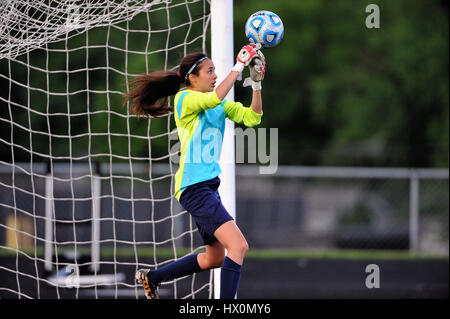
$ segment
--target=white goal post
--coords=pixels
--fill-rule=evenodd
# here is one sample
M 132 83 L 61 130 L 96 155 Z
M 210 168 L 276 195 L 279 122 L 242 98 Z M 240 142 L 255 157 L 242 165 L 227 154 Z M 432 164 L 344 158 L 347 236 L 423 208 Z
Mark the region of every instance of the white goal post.
M 234 59 L 233 32 L 233 0 L 211 0 L 211 57 L 215 64 L 218 83 L 227 76 L 233 66 Z M 223 204 L 233 218 L 236 218 L 235 178 L 235 153 L 234 122 L 226 118 L 226 126 L 222 152 L 221 154 L 220 165 L 222 170 L 221 179 L 221 183 L 219 190 Z M 220 296 L 220 269 L 214 269 L 214 298 L 218 299 Z M 227 99 L 234 100 L 234 87 L 228 92 Z

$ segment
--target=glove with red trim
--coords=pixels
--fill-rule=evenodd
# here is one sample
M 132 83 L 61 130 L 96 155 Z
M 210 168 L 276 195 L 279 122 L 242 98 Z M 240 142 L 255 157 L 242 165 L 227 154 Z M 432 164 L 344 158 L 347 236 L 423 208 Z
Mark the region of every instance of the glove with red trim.
M 237 72 L 242 73 L 244 67 L 249 65 L 253 58 L 258 55 L 257 51 L 261 48 L 261 44 L 257 43 L 258 44 L 248 44 L 242 47 L 242 48 L 238 54 L 236 59 L 237 61 L 232 70 Z

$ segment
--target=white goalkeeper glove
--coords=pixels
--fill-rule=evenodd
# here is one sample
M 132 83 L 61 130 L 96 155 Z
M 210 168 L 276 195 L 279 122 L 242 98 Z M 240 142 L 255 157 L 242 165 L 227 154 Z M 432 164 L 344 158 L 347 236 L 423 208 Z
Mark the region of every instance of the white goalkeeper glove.
M 249 63 L 250 77 L 245 79 L 243 85 L 245 87 L 250 85 L 251 84 L 253 90 L 260 90 L 262 89 L 261 82 L 264 78 L 266 65 L 265 57 L 261 51 L 257 51 L 257 55 L 253 58 L 251 62 Z
M 258 55 L 253 58 L 249 65 L 250 72 L 250 76 L 252 81 L 252 89 L 255 90 L 261 90 L 262 86 L 261 87 L 261 82 L 264 78 L 266 65 L 265 57 L 261 51 L 257 51 Z
M 257 43 L 258 44 L 248 44 L 242 47 L 242 48 L 238 54 L 236 59 L 237 61 L 235 65 L 233 66 L 232 71 L 235 71 L 241 73 L 245 67 L 249 65 L 253 58 L 257 55 L 257 51 L 261 48 L 261 44 Z

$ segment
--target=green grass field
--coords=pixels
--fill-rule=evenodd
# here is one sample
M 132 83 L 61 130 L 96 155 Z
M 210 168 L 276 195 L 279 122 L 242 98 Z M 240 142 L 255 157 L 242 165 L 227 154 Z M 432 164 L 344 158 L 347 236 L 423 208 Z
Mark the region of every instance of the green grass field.
M 377 259 L 407 260 L 416 259 L 449 259 L 449 254 L 414 253 L 406 250 L 315 250 L 284 249 L 250 249 L 247 254 L 247 258 L 258 259 L 348 259 L 346 260 Z M 176 255 L 173 248 L 161 248 L 155 249 L 147 247 L 137 247 L 136 251 L 132 248 L 116 247 L 106 247 L 101 249 L 101 257 L 107 259 L 115 257 L 120 258 L 134 258 L 135 254 L 141 258 L 150 258 L 156 256 L 159 258 L 172 258 Z M 32 249 L 23 249 L 19 251 L 19 255 L 42 258 L 44 257 L 43 248 L 38 248 L 36 252 Z M 17 251 L 13 249 L 0 248 L 0 257 L 15 256 Z M 176 248 L 176 254 L 178 258 L 190 253 L 191 250 L 183 248 Z M 90 251 L 88 247 L 78 247 L 76 252 L 89 255 Z M 73 251 L 73 248 L 58 248 L 58 253 L 63 254 L 68 251 Z M 202 252 L 204 249 L 198 249 L 194 252 Z

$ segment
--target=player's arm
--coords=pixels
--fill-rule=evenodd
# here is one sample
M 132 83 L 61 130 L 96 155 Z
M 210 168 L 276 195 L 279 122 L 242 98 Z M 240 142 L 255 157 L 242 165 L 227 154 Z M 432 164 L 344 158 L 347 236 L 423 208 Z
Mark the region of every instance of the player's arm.
M 262 52 L 258 51 L 256 56 L 251 61 L 249 64 L 250 73 L 250 77 L 252 84 L 252 91 L 253 89 L 251 107 L 245 107 L 240 103 L 227 101 L 223 106 L 227 117 L 237 123 L 244 123 L 245 126 L 251 127 L 260 124 L 263 113 L 262 110 L 262 98 L 261 91 L 262 87 L 261 82 L 263 79 L 265 74 L 266 64 L 265 58 Z
M 260 114 L 262 113 L 262 100 L 261 91 L 262 87 L 261 83 L 264 78 L 265 74 L 266 66 L 266 62 L 265 57 L 261 51 L 258 51 L 256 56 L 252 60 L 249 64 L 250 74 L 252 85 L 253 92 L 252 95 L 252 101 L 251 106 L 254 112 Z
M 259 52 L 260 44 L 248 44 L 241 49 L 237 57 L 237 62 L 230 73 L 220 84 L 215 91 L 207 93 L 201 93 L 197 94 L 194 92 L 187 94 L 182 102 L 187 113 L 197 112 L 218 106 L 223 101 L 230 90 L 233 86 L 238 77 L 245 67 L 245 66 L 249 66 L 253 58 L 259 56 Z M 261 103 L 256 103 L 257 109 L 261 110 Z
M 181 100 L 174 101 L 177 103 L 182 103 L 183 107 L 183 114 L 187 114 L 196 113 L 213 108 L 219 105 L 222 101 L 218 97 L 215 91 L 203 93 L 199 92 L 189 92 L 183 96 L 184 95 L 180 95 Z
M 245 107 L 239 102 L 226 101 L 223 105 L 224 110 L 227 118 L 228 118 L 236 123 L 242 123 L 248 127 L 252 127 L 260 124 L 263 113 L 261 109 L 260 113 L 256 112 L 252 103 L 252 107 Z
M 254 112 L 258 114 L 262 114 L 262 99 L 261 90 L 253 90 L 252 97 L 251 107 Z
M 233 86 L 238 77 L 240 73 L 236 71 L 231 71 L 227 77 L 223 80 L 215 90 L 218 97 L 221 101 L 224 99 Z

